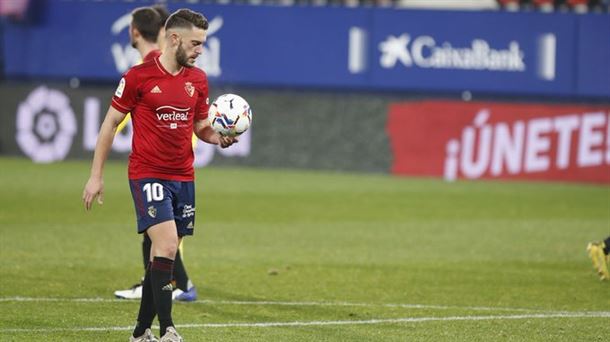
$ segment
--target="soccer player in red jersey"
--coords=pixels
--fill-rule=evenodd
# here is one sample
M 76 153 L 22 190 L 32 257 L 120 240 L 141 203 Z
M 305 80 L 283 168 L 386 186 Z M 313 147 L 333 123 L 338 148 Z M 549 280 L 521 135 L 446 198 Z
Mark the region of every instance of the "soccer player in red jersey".
M 90 176 L 85 186 L 82 199 L 86 210 L 90 210 L 95 199 L 101 204 L 103 200 L 103 168 L 111 147 L 117 125 L 121 122 L 127 113 L 131 112 L 134 130 L 131 153 L 129 157 L 128 176 L 135 207 L 139 233 L 146 232 L 152 240 L 151 259 L 145 276 L 137 323 L 130 341 L 155 341 L 150 329 L 154 317 L 158 315 L 161 341 L 183 341 L 174 327 L 171 313 L 172 307 L 172 271 L 178 244 L 183 236 L 193 234 L 195 217 L 194 172 L 193 165 L 194 157 L 191 145 L 191 135 L 193 131 L 202 141 L 226 148 L 236 142 L 236 138 L 221 136 L 211 128 L 207 119 L 209 104 L 207 78 L 203 71 L 194 67 L 195 59 L 201 54 L 208 23 L 202 14 L 186 9 L 182 9 L 173 13 L 166 22 L 166 45 L 159 57 L 132 68 L 124 74 L 114 94 L 111 105 L 101 126 L 93 158 Z
M 170 14 L 162 5 L 157 5 L 148 7 L 140 7 L 133 10 L 131 14 L 132 18 L 129 31 L 131 44 L 139 53 L 144 62 L 150 61 L 161 54 L 160 47 L 164 47 L 165 37 L 165 32 L 164 25 Z M 185 301 L 193 301 L 197 299 L 197 292 L 195 287 L 190 280 L 188 276 L 182 260 L 182 248 L 179 248 L 174 261 L 173 283 L 176 284 L 172 295 L 174 300 Z M 127 290 L 118 290 L 114 292 L 115 297 L 125 299 L 141 299 L 142 291 L 142 280 Z M 146 271 L 150 257 L 151 241 L 147 234 L 143 232 L 142 251 L 144 268 Z M 120 132 L 130 120 L 130 114 L 127 114 L 125 118 L 118 126 L 116 132 Z

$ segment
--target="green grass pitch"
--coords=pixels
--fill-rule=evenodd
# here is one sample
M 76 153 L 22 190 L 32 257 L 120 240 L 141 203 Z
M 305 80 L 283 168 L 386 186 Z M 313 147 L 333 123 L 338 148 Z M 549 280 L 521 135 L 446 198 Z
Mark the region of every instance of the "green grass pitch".
M 236 168 L 207 168 L 197 170 L 197 218 L 195 235 L 185 241 L 185 265 L 199 291 L 200 302 L 174 304 L 174 320 L 186 341 L 603 341 L 610 337 L 610 283 L 599 281 L 584 250 L 587 242 L 610 236 L 610 186 L 505 182 L 467 182 L 447 183 L 437 180 L 400 178 L 384 175 Z M 77 161 L 40 166 L 23 159 L 0 157 L 0 341 L 126 341 L 133 326 L 139 302 L 113 300 L 112 291 L 133 285 L 142 275 L 140 237 L 135 232 L 134 210 L 126 178 L 126 162 L 107 162 L 105 177 L 105 203 L 86 214 L 81 203 L 82 188 L 88 176 L 89 162 Z

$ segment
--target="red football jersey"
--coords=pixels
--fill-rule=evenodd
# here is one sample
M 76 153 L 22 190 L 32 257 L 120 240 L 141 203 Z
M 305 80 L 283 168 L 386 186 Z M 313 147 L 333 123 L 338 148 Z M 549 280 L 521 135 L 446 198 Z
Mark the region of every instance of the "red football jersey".
M 131 113 L 133 129 L 132 151 L 129 157 L 129 179 L 156 178 L 167 180 L 190 181 L 194 180 L 192 137 L 194 120 L 207 119 L 209 105 L 207 76 L 200 68 L 184 68 L 175 76 L 166 71 L 157 58 L 133 67 L 124 74 L 112 99 L 112 107 L 123 113 Z
M 152 61 L 155 58 L 161 55 L 161 51 L 157 49 L 153 49 L 155 50 L 151 50 L 143 59 L 143 63 L 144 62 Z

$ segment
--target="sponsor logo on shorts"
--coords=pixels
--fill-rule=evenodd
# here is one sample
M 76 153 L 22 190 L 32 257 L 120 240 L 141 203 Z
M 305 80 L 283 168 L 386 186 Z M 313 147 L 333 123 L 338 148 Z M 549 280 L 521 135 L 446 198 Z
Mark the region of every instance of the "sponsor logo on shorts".
M 183 209 L 183 211 L 182 218 L 186 218 L 194 216 L 195 212 L 195 207 L 191 206 L 193 205 L 186 204 Z
M 194 225 L 192 220 L 191 223 L 190 221 L 186 228 L 189 229 L 194 229 Z

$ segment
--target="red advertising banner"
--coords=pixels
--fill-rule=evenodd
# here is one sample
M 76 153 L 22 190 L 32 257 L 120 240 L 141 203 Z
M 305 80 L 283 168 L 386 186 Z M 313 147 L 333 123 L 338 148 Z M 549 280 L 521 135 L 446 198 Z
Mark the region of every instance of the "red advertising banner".
M 447 101 L 425 101 L 421 102 L 395 103 L 390 106 L 387 128 L 393 155 L 392 174 L 442 177 L 447 180 L 464 179 L 517 179 L 586 182 L 610 184 L 610 106 L 553 105 Z

